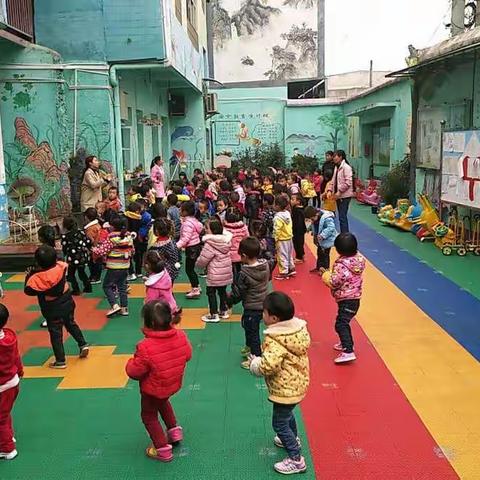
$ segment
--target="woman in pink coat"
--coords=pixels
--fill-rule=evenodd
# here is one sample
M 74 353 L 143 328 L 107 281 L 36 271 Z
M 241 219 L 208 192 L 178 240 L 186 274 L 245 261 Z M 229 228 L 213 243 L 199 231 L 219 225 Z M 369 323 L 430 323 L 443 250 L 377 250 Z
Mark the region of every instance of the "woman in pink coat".
M 236 279 L 240 272 L 241 268 L 241 257 L 238 251 L 240 243 L 243 239 L 249 236 L 248 228 L 242 220 L 242 217 L 238 209 L 231 207 L 226 210 L 225 218 L 224 229 L 232 234 L 232 237 L 230 249 L 230 257 L 232 262 L 234 279 Z
M 351 199 L 354 195 L 353 176 L 353 170 L 346 158 L 346 153 L 342 150 L 337 150 L 334 154 L 333 160 L 336 166 L 333 182 L 335 187 L 334 193 L 337 204 L 337 208 L 341 233 L 349 233 L 348 210 Z
M 210 313 L 202 317 L 203 322 L 219 322 L 220 318 L 225 319 L 229 318 L 227 300 L 226 288 L 233 282 L 232 263 L 229 253 L 232 238 L 232 234 L 228 231 L 224 231 L 221 221 L 217 218 L 213 217 L 206 225 L 207 234 L 203 238 L 204 246 L 200 255 L 196 262 L 197 267 L 207 269 L 207 294 Z M 217 291 L 220 301 L 220 315 L 217 300 Z
M 151 163 L 151 167 L 150 176 L 152 180 L 155 191 L 156 200 L 159 204 L 165 196 L 165 190 L 163 161 L 161 156 L 156 156 Z
M 146 293 L 145 298 L 145 303 L 156 300 L 162 301 L 166 303 L 170 306 L 172 316 L 174 319 L 181 314 L 181 309 L 179 309 L 173 295 L 173 285 L 169 274 L 165 267 L 165 263 L 157 251 L 151 249 L 146 256 L 145 263 L 146 270 L 149 274 L 145 282 Z

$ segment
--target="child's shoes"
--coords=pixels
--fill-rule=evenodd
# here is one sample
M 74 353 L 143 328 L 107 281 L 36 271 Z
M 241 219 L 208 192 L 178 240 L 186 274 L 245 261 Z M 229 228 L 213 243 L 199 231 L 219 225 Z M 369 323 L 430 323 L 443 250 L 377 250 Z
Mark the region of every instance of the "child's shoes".
M 172 428 L 167 431 L 167 435 L 169 443 L 173 445 L 178 443 L 182 441 L 183 439 L 183 430 L 181 426 L 177 426 Z
M 340 342 L 336 344 L 333 347 L 334 350 L 336 351 L 343 352 L 344 350 L 344 349 L 341 343 Z
M 274 464 L 274 469 L 279 473 L 287 475 L 300 473 L 304 473 L 307 469 L 304 457 L 302 457 L 297 461 L 287 457 L 282 461 Z
M 275 445 L 276 446 L 280 448 L 284 448 L 284 446 L 280 438 L 276 435 L 273 440 Z M 301 447 L 301 442 L 299 437 L 296 438 L 299 447 Z
M 7 460 L 12 460 L 17 457 L 18 453 L 16 449 L 15 449 L 10 452 L 0 452 L 0 459 Z
M 221 311 L 219 315 L 220 319 L 229 319 L 230 317 L 230 315 L 228 311 L 229 310 L 222 312 Z
M 206 323 L 216 323 L 220 322 L 220 318 L 218 314 L 214 314 L 212 315 L 205 315 L 201 317 L 202 321 Z
M 106 315 L 108 317 L 112 317 L 120 313 L 121 309 L 121 307 L 117 304 L 116 304 L 112 306 L 111 310 L 108 311 Z
M 335 358 L 334 361 L 336 364 L 347 363 L 351 362 L 355 360 L 356 360 L 356 356 L 354 352 L 349 353 L 343 352 Z
M 89 345 L 87 344 L 81 347 L 80 346 L 80 350 L 79 357 L 83 359 L 87 357 L 88 357 L 89 353 Z
M 198 286 L 197 288 L 193 288 L 191 291 L 186 294 L 186 298 L 189 299 L 195 299 L 200 297 L 201 295 L 201 290 Z
M 146 449 L 146 455 L 150 458 L 163 462 L 169 462 L 173 460 L 172 446 L 169 444 L 165 445 L 167 446 L 156 449 L 154 446 L 152 446 Z
M 66 369 L 67 367 L 66 362 L 62 362 L 54 361 L 49 364 L 49 368 L 56 369 Z
M 246 346 L 245 346 L 240 350 L 240 354 L 244 357 L 248 357 L 248 356 L 251 352 L 251 351 L 250 347 Z

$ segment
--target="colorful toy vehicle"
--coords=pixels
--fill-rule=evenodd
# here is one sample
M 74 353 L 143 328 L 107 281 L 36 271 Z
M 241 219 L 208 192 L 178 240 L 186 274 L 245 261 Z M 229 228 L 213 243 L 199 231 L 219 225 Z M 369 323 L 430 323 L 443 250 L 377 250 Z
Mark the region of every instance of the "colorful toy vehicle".
M 378 214 L 378 218 L 380 222 L 389 225 L 398 227 L 406 230 L 405 226 L 406 218 L 410 204 L 409 199 L 398 199 L 396 209 L 391 205 L 387 205 L 381 208 Z
M 467 253 L 466 242 L 465 219 L 459 220 L 456 215 L 451 215 L 449 221 L 449 228 L 453 233 L 453 238 L 450 238 L 448 242 L 445 239 L 441 248 L 444 255 L 449 256 L 456 252 L 460 256 L 465 256 Z
M 392 224 L 394 219 L 395 213 L 394 209 L 392 205 L 387 205 L 383 207 L 382 207 L 378 213 L 378 216 L 377 214 L 378 219 L 381 223 L 390 225 Z
M 356 198 L 359 203 L 365 204 L 371 206 L 378 206 L 380 202 L 380 196 L 377 192 L 379 185 L 379 181 L 371 179 L 366 189 L 361 182 L 357 183 L 357 189 Z
M 469 237 L 465 242 L 465 246 L 468 252 L 475 253 L 473 254 L 480 257 L 480 215 L 477 214 L 473 219 L 472 225 L 468 216 L 467 219 L 470 227 L 468 231 Z

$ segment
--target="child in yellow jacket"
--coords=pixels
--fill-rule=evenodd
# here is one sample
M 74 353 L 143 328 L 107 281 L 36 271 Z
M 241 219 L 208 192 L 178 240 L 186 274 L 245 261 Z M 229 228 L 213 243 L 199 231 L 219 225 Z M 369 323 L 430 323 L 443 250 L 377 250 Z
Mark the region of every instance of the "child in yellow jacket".
M 310 338 L 305 321 L 294 317 L 294 303 L 288 295 L 277 291 L 269 294 L 265 299 L 263 317 L 267 328 L 264 332 L 263 352 L 261 357 L 250 356 L 250 371 L 255 375 L 264 377 L 269 391 L 269 399 L 273 404 L 273 416 L 272 423 L 275 433 L 274 442 L 276 446 L 286 449 L 288 457 L 273 466 L 276 471 L 283 474 L 293 474 L 306 472 L 307 466 L 302 455 L 295 417 L 293 412 L 296 405 L 302 401 L 306 394 L 309 384 L 309 370 L 308 349 L 310 345 Z
M 273 221 L 273 236 L 276 245 L 277 259 L 279 274 L 274 278 L 278 280 L 284 280 L 296 275 L 295 266 L 293 258 L 293 226 L 290 212 L 287 209 L 290 203 L 288 197 L 282 195 L 275 199 L 274 207 L 276 211 Z

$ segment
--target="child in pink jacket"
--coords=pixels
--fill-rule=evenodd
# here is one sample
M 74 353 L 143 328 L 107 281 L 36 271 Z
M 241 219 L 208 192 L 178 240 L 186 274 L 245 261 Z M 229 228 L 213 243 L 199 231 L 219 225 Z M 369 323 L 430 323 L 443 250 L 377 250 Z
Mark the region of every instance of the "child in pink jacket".
M 238 209 L 231 207 L 227 209 L 225 217 L 224 229 L 232 234 L 232 237 L 230 249 L 230 257 L 232 262 L 234 281 L 237 279 L 241 269 L 241 257 L 238 252 L 241 241 L 245 238 L 249 236 L 248 228 L 242 220 L 242 217 Z
M 336 237 L 334 245 L 340 256 L 334 263 L 332 271 L 324 271 L 323 276 L 324 282 L 332 289 L 332 293 L 338 305 L 338 312 L 335 325 L 335 329 L 339 336 L 341 342 L 334 345 L 334 349 L 341 352 L 334 361 L 338 364 L 354 361 L 356 358 L 353 348 L 354 344 L 350 326 L 350 322 L 358 312 L 360 305 L 360 299 L 362 295 L 363 275 L 365 267 L 365 258 L 358 251 L 358 246 L 356 237 L 350 233 L 342 233 Z
M 227 296 L 226 289 L 228 285 L 232 284 L 233 278 L 231 258 L 229 254 L 232 237 L 231 233 L 223 230 L 222 223 L 218 217 L 212 217 L 207 224 L 206 230 L 208 234 L 203 237 L 204 246 L 201 253 L 196 263 L 197 268 L 207 268 L 207 294 L 210 313 L 202 317 L 203 322 L 219 322 L 220 318 L 225 319 L 229 318 L 227 302 Z M 220 316 L 217 301 L 217 292 L 220 300 Z
M 159 300 L 165 302 L 170 306 L 172 316 L 178 323 L 182 309 L 178 307 L 173 294 L 173 285 L 169 273 L 165 267 L 165 263 L 157 251 L 151 249 L 146 256 L 145 265 L 148 276 L 145 282 L 146 292 L 145 299 L 145 303 L 155 300 Z
M 199 298 L 201 294 L 201 290 L 199 286 L 199 279 L 195 269 L 195 263 L 200 255 L 201 247 L 201 243 L 200 236 L 203 230 L 203 226 L 195 217 L 195 205 L 193 201 L 182 202 L 180 212 L 182 219 L 182 223 L 180 231 L 180 238 L 176 245 L 178 249 L 185 249 L 185 270 L 191 284 L 192 290 L 185 295 L 189 299 Z

